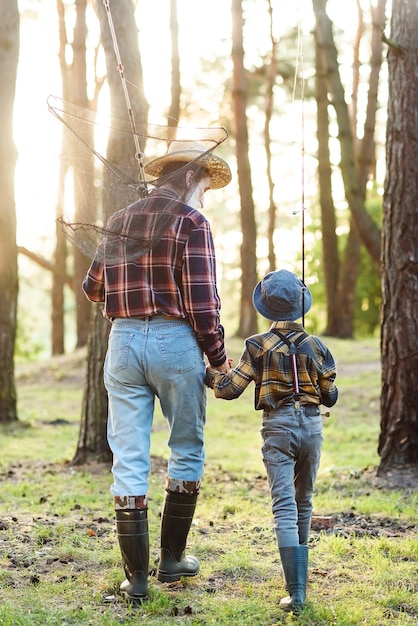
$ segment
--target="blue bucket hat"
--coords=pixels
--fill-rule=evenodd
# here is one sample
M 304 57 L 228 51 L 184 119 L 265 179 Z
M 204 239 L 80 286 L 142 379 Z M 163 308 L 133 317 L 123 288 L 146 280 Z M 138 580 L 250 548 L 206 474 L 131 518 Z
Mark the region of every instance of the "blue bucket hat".
M 268 273 L 256 286 L 253 293 L 253 303 L 256 310 L 267 319 L 274 321 L 294 321 L 300 318 L 311 309 L 312 301 L 312 296 L 308 288 L 294 273 L 284 269 Z

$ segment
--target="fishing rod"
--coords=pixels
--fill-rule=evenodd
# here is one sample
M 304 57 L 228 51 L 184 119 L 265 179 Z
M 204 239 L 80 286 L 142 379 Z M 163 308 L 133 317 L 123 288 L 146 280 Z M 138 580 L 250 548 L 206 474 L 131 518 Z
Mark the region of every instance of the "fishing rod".
M 117 61 L 117 69 L 120 75 L 123 90 L 127 107 L 128 114 L 135 145 L 135 157 L 138 161 L 139 171 L 138 177 L 140 190 L 144 198 L 147 194 L 147 185 L 145 177 L 144 162 L 144 154 L 141 148 L 136 130 L 135 121 L 128 91 L 124 69 L 120 53 L 112 16 L 110 6 L 109 0 L 102 0 L 107 14 L 109 26 L 112 38 L 113 46 Z
M 295 97 L 297 81 L 300 65 L 300 85 L 301 93 L 300 97 L 301 103 L 301 258 L 301 277 L 303 285 L 305 285 L 305 198 L 305 114 L 304 110 L 305 94 L 304 62 L 303 45 L 303 35 L 301 26 L 298 24 L 298 34 L 296 58 L 293 92 L 293 102 L 295 101 Z M 302 324 L 304 327 L 305 315 L 305 290 L 303 287 L 302 294 Z

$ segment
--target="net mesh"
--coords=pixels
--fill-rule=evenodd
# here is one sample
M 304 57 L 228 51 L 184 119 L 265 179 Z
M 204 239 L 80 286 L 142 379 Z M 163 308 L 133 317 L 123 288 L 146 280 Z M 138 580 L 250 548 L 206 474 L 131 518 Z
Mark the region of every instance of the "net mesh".
M 187 203 L 192 198 L 201 173 L 209 175 L 211 188 L 221 188 L 230 181 L 230 171 L 226 162 L 212 152 L 229 136 L 224 127 L 189 128 L 135 123 L 135 136 L 129 121 L 107 117 L 54 96 L 48 96 L 48 110 L 63 124 L 63 142 L 61 166 L 72 179 L 73 194 L 63 191 L 58 211 L 57 218 L 68 240 L 89 258 L 95 257 L 110 262 L 134 260 L 155 246 L 170 226 L 173 219 L 172 208 L 175 201 L 168 198 L 156 208 L 148 199 L 153 190 L 168 185 L 176 190 L 182 188 L 185 173 L 192 168 L 194 182 L 180 199 Z M 136 151 L 139 144 L 141 152 Z

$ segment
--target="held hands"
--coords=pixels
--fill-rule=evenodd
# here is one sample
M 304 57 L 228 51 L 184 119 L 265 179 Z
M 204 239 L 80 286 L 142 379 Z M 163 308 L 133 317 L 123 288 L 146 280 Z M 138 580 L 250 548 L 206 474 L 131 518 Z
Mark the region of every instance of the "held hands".
M 231 369 L 233 361 L 233 359 L 229 358 L 220 366 L 212 369 L 215 369 L 221 373 L 226 373 Z
M 210 388 L 213 388 L 213 383 L 215 372 L 219 372 L 220 373 L 225 374 L 231 369 L 233 360 L 229 358 L 222 365 L 216 368 L 210 365 L 209 364 L 206 368 L 205 384 Z

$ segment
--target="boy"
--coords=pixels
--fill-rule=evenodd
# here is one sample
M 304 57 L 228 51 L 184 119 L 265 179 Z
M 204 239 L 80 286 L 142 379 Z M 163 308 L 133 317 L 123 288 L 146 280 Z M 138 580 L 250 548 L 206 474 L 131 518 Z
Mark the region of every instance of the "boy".
M 337 402 L 338 390 L 334 383 L 336 372 L 334 360 L 329 350 L 319 338 L 305 333 L 302 324 L 296 321 L 309 311 L 312 301 L 311 292 L 295 274 L 284 269 L 268 273 L 255 288 L 253 295 L 254 308 L 272 323 L 268 331 L 248 338 L 237 366 L 225 373 L 221 373 L 208 365 L 206 372 L 206 384 L 213 389 L 216 397 L 230 400 L 238 397 L 253 380 L 255 384 L 255 409 L 263 411 L 261 432 L 263 441 L 262 452 L 270 489 L 276 536 L 282 563 L 286 586 L 289 596 L 281 600 L 280 608 L 298 613 L 305 603 L 308 562 L 308 549 L 307 544 L 311 522 L 313 489 L 319 465 L 323 438 L 319 404 L 331 407 Z

